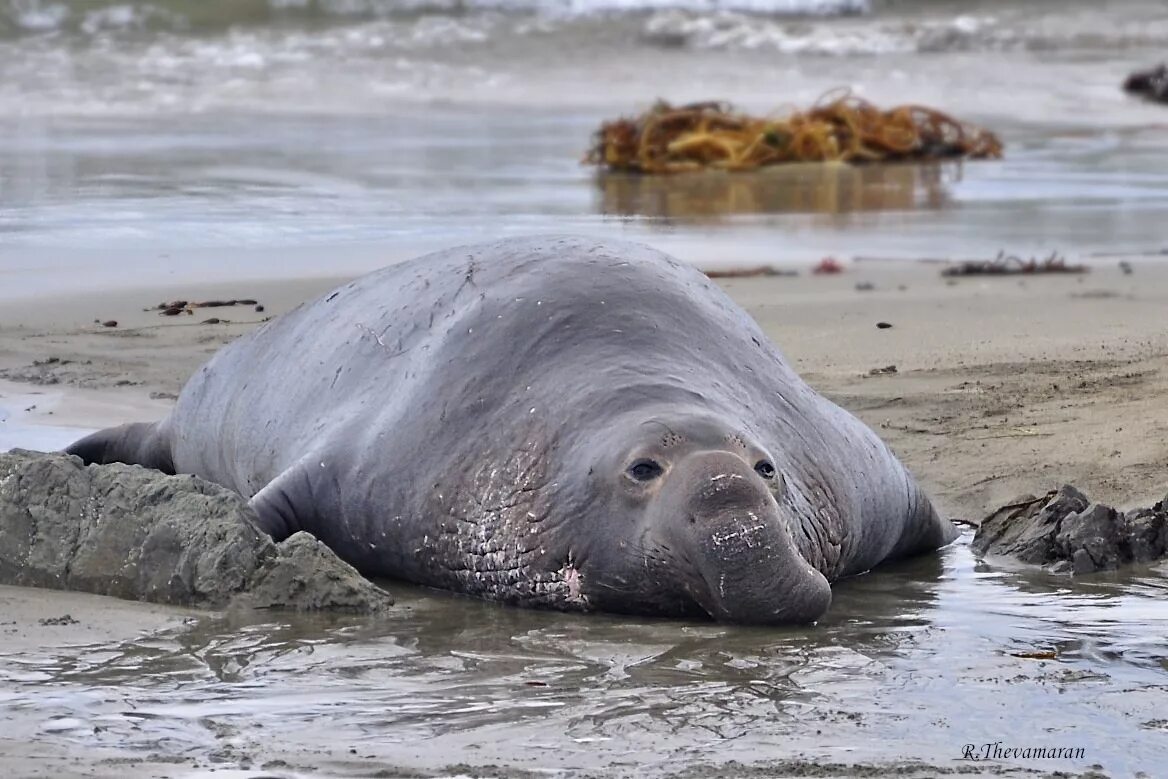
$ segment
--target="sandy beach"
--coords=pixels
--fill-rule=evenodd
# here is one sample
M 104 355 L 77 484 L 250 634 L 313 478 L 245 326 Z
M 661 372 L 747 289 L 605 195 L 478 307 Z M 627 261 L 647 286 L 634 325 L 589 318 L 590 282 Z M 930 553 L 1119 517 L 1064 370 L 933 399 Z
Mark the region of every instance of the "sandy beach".
M 1168 265 L 1136 262 L 1133 274 L 1122 274 L 1117 261 L 1097 264 L 1089 274 L 946 279 L 936 263 L 854 262 L 841 275 L 726 279 L 721 284 L 760 323 L 809 383 L 875 428 L 927 486 L 947 516 L 975 519 L 1016 495 L 1073 483 L 1101 501 L 1124 507 L 1162 497 L 1168 489 L 1168 419 L 1163 412 L 1168 386 L 1168 334 L 1163 313 L 1168 307 Z M 38 441 L 59 441 L 74 431 L 161 417 L 189 375 L 214 351 L 264 320 L 338 285 L 343 279 L 259 280 L 107 293 L 95 296 L 25 300 L 6 305 L 0 319 L 0 401 L 10 416 L 0 424 L 0 446 L 38 448 Z M 159 316 L 155 303 L 176 300 L 257 299 L 265 308 L 258 314 L 251 305 L 197 309 L 193 315 Z M 896 373 L 870 373 L 894 364 Z M 870 292 L 855 289 L 864 281 L 874 285 Z

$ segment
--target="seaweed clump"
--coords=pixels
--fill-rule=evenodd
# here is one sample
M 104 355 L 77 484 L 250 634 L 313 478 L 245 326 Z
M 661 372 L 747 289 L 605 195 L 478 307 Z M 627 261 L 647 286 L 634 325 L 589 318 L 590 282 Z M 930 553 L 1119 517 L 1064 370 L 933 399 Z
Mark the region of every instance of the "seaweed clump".
M 1044 259 L 1032 257 L 1026 260 L 1000 250 L 994 260 L 971 260 L 942 270 L 942 276 L 1004 275 L 1049 273 L 1054 274 L 1080 274 L 1089 272 L 1089 268 L 1082 264 L 1068 264 L 1065 258 L 1054 252 Z
M 669 174 L 709 169 L 748 171 L 767 166 L 799 162 L 839 162 L 856 164 L 895 161 L 922 161 L 961 158 L 1001 158 L 1003 144 L 994 133 L 957 120 L 935 109 L 917 105 L 902 105 L 885 111 L 849 92 L 827 94 L 807 111 L 796 111 L 783 118 L 754 117 L 736 112 L 728 103 L 706 102 L 675 107 L 661 100 L 637 118 L 603 122 L 584 161 L 610 170 L 651 174 Z

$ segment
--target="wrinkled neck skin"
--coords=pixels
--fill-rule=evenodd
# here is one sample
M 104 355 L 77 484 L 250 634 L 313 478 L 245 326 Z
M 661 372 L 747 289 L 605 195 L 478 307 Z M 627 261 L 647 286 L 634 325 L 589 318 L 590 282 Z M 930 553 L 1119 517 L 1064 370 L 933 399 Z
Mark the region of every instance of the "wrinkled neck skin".
M 802 487 L 783 473 L 783 454 L 769 451 L 746 430 L 700 407 L 671 407 L 639 407 L 576 439 L 561 466 L 576 471 L 560 482 L 577 486 L 561 496 L 561 508 L 573 512 L 574 535 L 570 553 L 575 588 L 586 607 L 616 612 L 708 617 L 724 621 L 765 624 L 813 622 L 829 607 L 831 594 L 827 577 L 811 561 L 831 566 L 839 556 L 811 554 L 819 540 L 833 534 L 827 528 L 833 518 L 810 510 L 814 503 L 791 491 Z

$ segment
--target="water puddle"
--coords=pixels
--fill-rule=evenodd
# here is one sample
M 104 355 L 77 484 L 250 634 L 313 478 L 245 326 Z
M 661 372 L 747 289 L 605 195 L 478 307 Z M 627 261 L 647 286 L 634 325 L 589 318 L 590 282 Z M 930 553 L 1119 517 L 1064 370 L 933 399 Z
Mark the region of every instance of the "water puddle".
M 58 451 L 82 437 L 103 427 L 120 424 L 126 421 L 160 419 L 170 410 L 170 400 L 146 398 L 143 393 L 123 392 L 116 389 L 89 389 L 63 385 L 38 385 L 0 380 L 0 453 L 16 448 L 38 451 Z
M 32 391 L 26 388 L 11 391 L 13 386 L 0 382 L 0 453 L 16 448 L 38 451 L 57 451 L 96 429 L 67 426 L 58 426 L 44 420 L 61 401 L 64 392 Z
M 505 766 L 555 775 L 581 770 L 654 775 L 725 775 L 728 763 L 770 765 L 800 761 L 887 766 L 890 776 L 903 764 L 972 769 L 964 745 L 1083 749 L 1076 759 L 998 760 L 999 767 L 1028 771 L 1086 771 L 1092 764 L 1124 776 L 1158 766 L 1168 746 L 1168 565 L 1075 582 L 1044 574 L 985 569 L 970 553 L 968 534 L 937 559 L 916 560 L 840 584 L 829 616 L 815 628 L 783 630 L 523 611 L 395 586 L 400 605 L 378 619 L 251 612 L 212 617 L 124 641 L 0 653 L 0 718 L 9 739 L 23 735 L 53 753 L 113 765 L 174 763 L 169 775 L 293 776 L 300 770 L 339 776 L 397 775 L 406 770 L 455 772 L 451 766 Z

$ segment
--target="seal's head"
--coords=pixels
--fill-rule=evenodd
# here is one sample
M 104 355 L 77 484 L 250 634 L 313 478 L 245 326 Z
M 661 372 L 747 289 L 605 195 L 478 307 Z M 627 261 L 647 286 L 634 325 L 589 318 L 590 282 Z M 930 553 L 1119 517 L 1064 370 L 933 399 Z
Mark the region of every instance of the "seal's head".
M 756 440 L 711 414 L 669 412 L 633 419 L 625 416 L 608 428 L 590 468 L 591 500 L 586 509 L 597 532 L 579 557 L 580 587 L 592 606 L 611 611 L 678 615 L 708 615 L 718 620 L 764 624 L 812 622 L 825 612 L 832 596 L 827 579 L 800 554 L 791 536 L 798 521 L 785 502 L 786 479 L 772 454 Z

